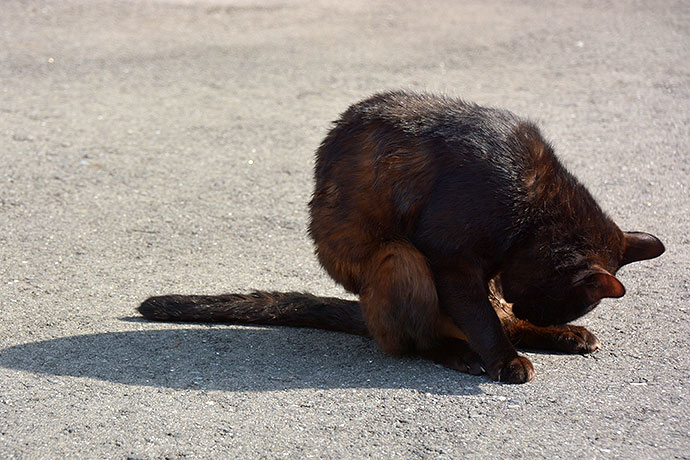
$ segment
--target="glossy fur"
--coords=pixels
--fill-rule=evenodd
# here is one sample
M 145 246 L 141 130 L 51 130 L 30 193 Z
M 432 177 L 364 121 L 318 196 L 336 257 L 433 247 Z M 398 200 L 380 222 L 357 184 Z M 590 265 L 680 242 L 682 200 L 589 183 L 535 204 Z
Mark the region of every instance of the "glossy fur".
M 516 383 L 527 382 L 535 375 L 530 361 L 517 355 L 513 345 L 572 353 L 591 352 L 600 346 L 596 337 L 584 328 L 565 324 L 593 309 L 603 297 L 621 297 L 626 290 L 614 274 L 625 263 L 656 257 L 665 250 L 659 239 L 646 233 L 623 233 L 599 207 L 587 190 L 561 165 L 534 125 L 506 111 L 483 107 L 450 98 L 400 92 L 382 93 L 348 108 L 317 150 L 310 230 L 318 258 L 330 276 L 360 298 L 359 303 L 299 294 L 257 293 L 247 296 L 158 296 L 145 301 L 139 309 L 148 318 L 166 320 L 220 321 L 317 327 L 373 336 L 384 351 L 394 354 L 418 354 L 464 372 L 487 373 L 495 380 Z

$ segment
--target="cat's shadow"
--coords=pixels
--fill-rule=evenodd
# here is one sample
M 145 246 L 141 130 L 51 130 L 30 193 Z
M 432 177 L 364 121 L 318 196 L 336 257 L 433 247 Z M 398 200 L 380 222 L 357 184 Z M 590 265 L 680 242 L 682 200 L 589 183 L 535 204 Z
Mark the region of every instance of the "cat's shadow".
M 7 368 L 58 376 L 87 377 L 124 384 L 185 389 L 233 391 L 266 391 L 311 388 L 329 389 L 346 388 L 412 389 L 427 393 L 460 395 L 484 393 L 479 386 L 490 382 L 486 376 L 472 376 L 452 371 L 420 359 L 387 357 L 377 349 L 373 341 L 364 338 L 317 330 L 270 327 L 187 326 L 162 329 L 146 328 L 148 322 L 137 318 L 122 318 L 130 322 L 142 322 L 141 330 L 80 335 L 23 344 L 0 350 L 0 365 Z

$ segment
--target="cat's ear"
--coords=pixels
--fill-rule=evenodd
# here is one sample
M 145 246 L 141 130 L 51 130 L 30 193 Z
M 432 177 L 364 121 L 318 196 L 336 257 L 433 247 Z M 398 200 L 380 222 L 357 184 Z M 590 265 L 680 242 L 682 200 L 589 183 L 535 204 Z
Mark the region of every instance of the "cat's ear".
M 589 304 L 597 302 L 603 298 L 618 298 L 623 296 L 626 292 L 625 288 L 617 278 L 596 264 L 589 269 L 581 271 L 576 277 L 574 281 L 574 286 L 583 293 Z
M 620 264 L 622 266 L 632 262 L 654 258 L 659 256 L 665 251 L 665 247 L 660 240 L 651 234 L 640 232 L 624 232 L 624 250 L 623 257 Z

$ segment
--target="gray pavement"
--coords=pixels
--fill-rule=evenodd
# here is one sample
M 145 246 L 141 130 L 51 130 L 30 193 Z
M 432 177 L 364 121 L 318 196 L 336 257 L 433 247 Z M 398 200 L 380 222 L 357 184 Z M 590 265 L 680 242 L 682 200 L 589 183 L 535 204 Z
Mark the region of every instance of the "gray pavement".
M 690 4 L 686 1 L 464 1 L 413 2 L 211 1 L 2 0 L 0 14 L 0 458 L 236 458 L 431 459 L 484 458 L 690 458 L 689 240 Z M 570 169 L 586 184 L 623 229 L 655 232 L 668 247 L 663 257 L 627 267 L 619 274 L 629 293 L 622 299 L 607 301 L 581 321 L 598 335 L 604 348 L 590 357 L 529 353 L 537 374 L 534 382 L 519 386 L 495 384 L 486 378 L 458 374 L 425 361 L 386 357 L 365 339 L 321 331 L 235 326 L 152 323 L 138 320 L 134 309 L 143 298 L 158 293 L 215 293 L 258 289 L 307 290 L 318 294 L 345 295 L 318 266 L 305 230 L 312 183 L 313 152 L 333 120 L 351 103 L 380 90 L 399 88 L 436 91 L 506 108 L 536 120 Z

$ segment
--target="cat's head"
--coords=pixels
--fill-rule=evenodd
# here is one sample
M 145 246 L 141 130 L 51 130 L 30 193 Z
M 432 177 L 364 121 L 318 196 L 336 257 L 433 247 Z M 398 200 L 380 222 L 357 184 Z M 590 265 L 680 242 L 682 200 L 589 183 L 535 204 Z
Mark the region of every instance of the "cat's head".
M 524 260 L 521 266 L 512 265 L 501 276 L 502 289 L 506 301 L 513 303 L 513 313 L 517 318 L 527 320 L 535 325 L 542 326 L 567 323 L 587 313 L 597 306 L 602 298 L 616 298 L 625 295 L 625 289 L 622 283 L 614 276 L 620 267 L 632 262 L 654 258 L 662 254 L 665 249 L 661 241 L 652 235 L 640 232 L 627 232 L 623 233 L 619 231 L 618 237 L 606 249 L 604 254 L 589 253 L 575 254 L 569 263 L 554 269 L 553 260 L 536 255 L 529 260 Z

